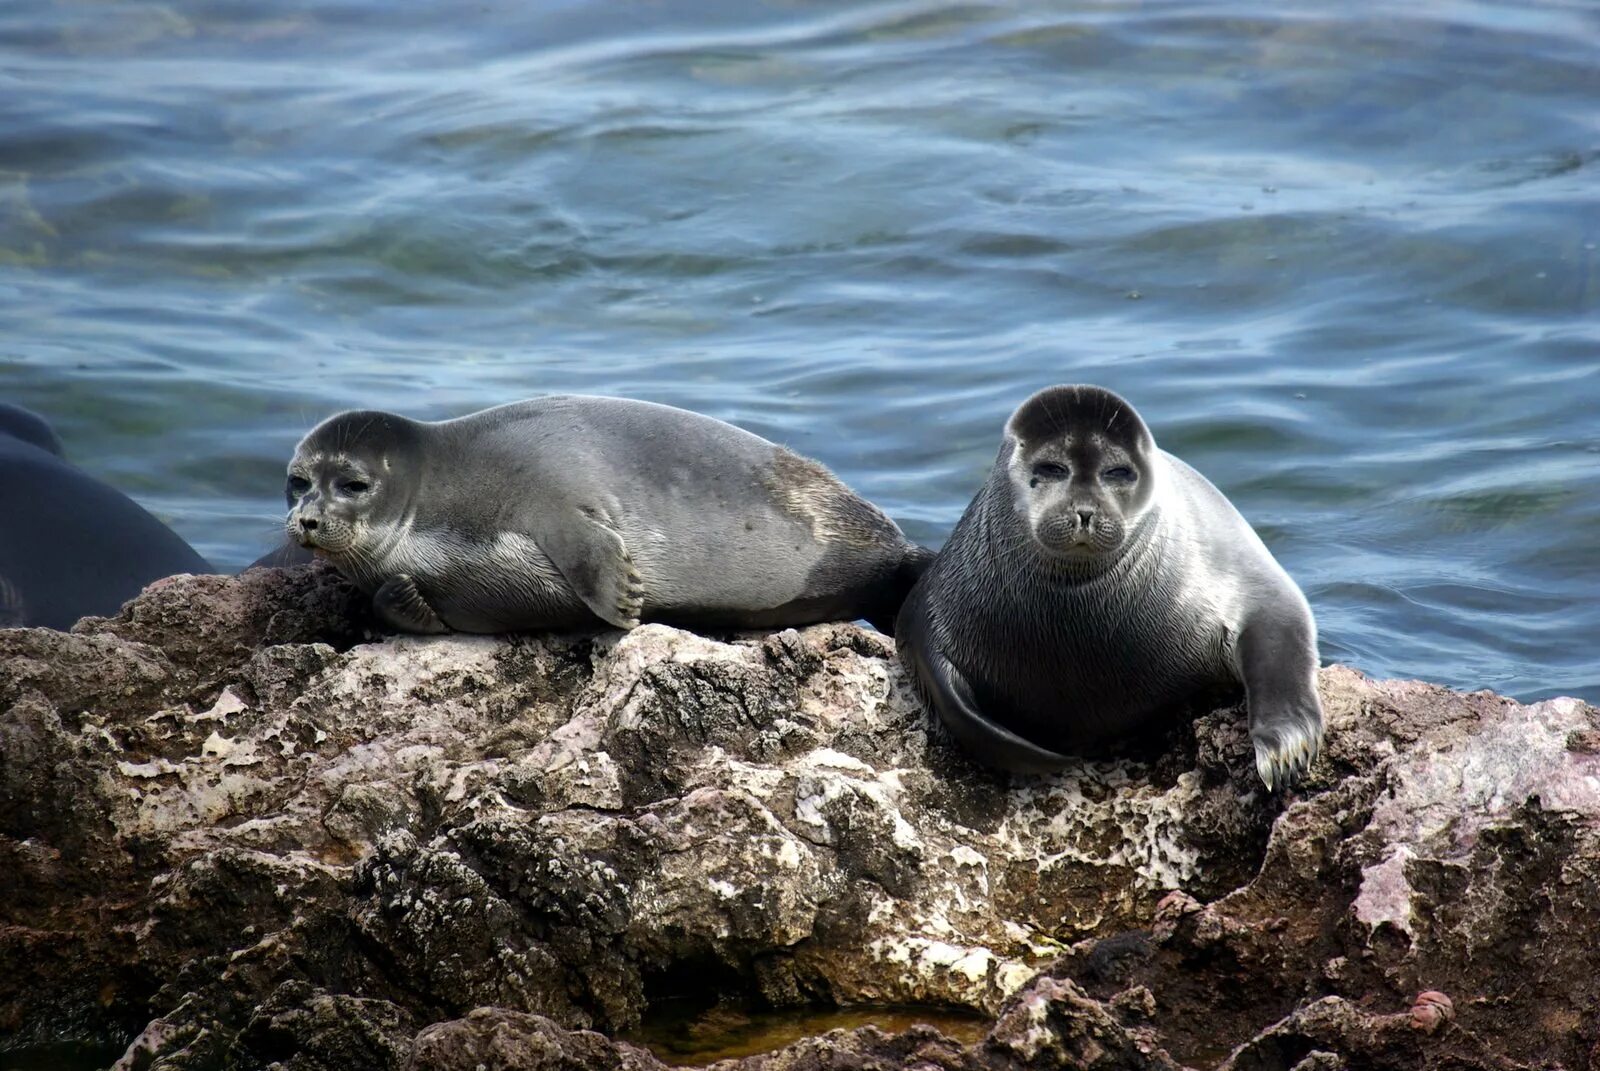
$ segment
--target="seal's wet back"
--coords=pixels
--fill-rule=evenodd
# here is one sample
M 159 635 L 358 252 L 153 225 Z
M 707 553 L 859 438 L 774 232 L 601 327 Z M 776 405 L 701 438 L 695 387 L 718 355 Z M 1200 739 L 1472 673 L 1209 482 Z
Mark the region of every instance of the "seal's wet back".
M 152 581 L 179 573 L 209 573 L 212 567 L 183 540 L 126 495 L 71 465 L 62 455 L 60 443 L 49 423 L 28 410 L 0 403 L 0 627 L 37 626 L 66 629 L 84 615 L 110 615 Z

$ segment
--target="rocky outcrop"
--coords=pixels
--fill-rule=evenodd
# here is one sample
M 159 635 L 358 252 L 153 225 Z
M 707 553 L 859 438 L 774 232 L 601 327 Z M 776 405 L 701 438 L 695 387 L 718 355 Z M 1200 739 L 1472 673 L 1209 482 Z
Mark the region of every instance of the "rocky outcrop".
M 1330 742 L 1308 782 L 1287 800 L 1260 791 L 1240 710 L 1208 712 L 1140 757 L 1085 764 L 1057 777 L 1007 780 L 969 764 L 917 711 L 883 636 L 848 625 L 710 638 L 658 626 L 586 636 L 376 638 L 361 600 L 329 571 L 313 567 L 163 581 L 111 619 L 87 619 L 70 632 L 0 630 L 0 963 L 0 1035 L 12 1046 L 65 1037 L 132 1037 L 122 1068 L 659 1068 L 655 1056 L 616 1038 L 666 997 L 765 1005 L 904 1004 L 969 1008 L 994 1020 L 986 1039 L 963 1044 L 929 1029 L 832 1033 L 743 1061 L 742 1068 L 1232 1067 L 1600 1067 L 1600 716 L 1572 699 L 1534 704 L 1323 670 Z

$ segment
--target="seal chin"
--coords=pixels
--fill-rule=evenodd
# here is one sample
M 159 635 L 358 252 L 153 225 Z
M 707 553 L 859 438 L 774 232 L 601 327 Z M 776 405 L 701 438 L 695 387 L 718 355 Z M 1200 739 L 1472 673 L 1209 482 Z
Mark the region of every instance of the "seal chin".
M 1115 526 L 1100 524 L 1084 526 L 1059 518 L 1052 518 L 1039 525 L 1033 532 L 1034 541 L 1049 556 L 1072 562 L 1090 562 L 1114 554 L 1123 544 L 1123 531 Z
M 1084 542 L 1065 545 L 1039 544 L 1047 558 L 1065 565 L 1087 567 L 1103 565 L 1115 559 L 1116 546 L 1106 547 L 1090 542 Z
M 314 543 L 310 544 L 311 548 L 329 556 L 343 556 L 352 548 L 356 541 L 352 533 L 344 532 L 321 535 Z

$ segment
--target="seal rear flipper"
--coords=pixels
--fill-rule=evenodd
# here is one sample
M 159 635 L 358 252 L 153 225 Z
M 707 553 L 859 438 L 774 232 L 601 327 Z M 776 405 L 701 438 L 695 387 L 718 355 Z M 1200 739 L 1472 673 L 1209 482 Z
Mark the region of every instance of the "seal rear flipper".
M 898 620 L 900 634 L 896 641 L 903 658 L 909 659 L 913 677 L 925 699 L 934 709 L 946 729 L 964 749 L 984 764 L 1016 773 L 1047 773 L 1059 771 L 1073 761 L 1070 757 L 1036 745 L 996 723 L 981 712 L 969 682 L 959 669 L 927 643 L 922 616 L 926 607 L 914 607 L 909 600 Z
M 878 631 L 891 637 L 895 636 L 901 609 L 918 581 L 931 564 L 936 555 L 934 551 L 911 543 L 890 578 L 886 580 L 887 594 L 872 611 L 862 615 Z
M 560 523 L 547 524 L 536 541 L 578 596 L 592 612 L 612 626 L 625 630 L 637 627 L 641 622 L 645 593 L 644 582 L 620 533 L 602 519 L 596 510 L 579 507 L 560 512 L 554 519 Z
M 936 653 L 928 661 L 929 690 L 944 725 L 969 752 L 986 764 L 1015 773 L 1033 774 L 1058 772 L 1072 762 L 1071 757 L 1036 745 L 984 716 L 978 709 L 969 684 L 959 670 Z
M 448 628 L 429 605 L 417 587 L 413 578 L 405 574 L 399 574 L 386 580 L 372 596 L 373 608 L 380 621 L 401 631 L 424 634 L 438 634 L 448 632 Z

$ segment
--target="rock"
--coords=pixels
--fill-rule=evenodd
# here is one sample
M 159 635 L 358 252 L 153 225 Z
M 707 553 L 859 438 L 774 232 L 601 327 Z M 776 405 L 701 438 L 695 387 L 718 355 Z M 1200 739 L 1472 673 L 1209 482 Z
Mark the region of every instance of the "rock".
M 660 1071 L 666 1066 L 647 1052 L 613 1042 L 594 1032 L 567 1030 L 545 1017 L 497 1008 L 479 1008 L 462 1019 L 434 1024 L 417 1036 L 409 1068 L 413 1071 Z
M 1026 987 L 999 1017 L 984 1046 L 989 1052 L 1009 1058 L 1008 1066 L 1096 1069 L 1146 1069 L 1167 1071 L 1178 1066 L 1157 1043 L 1154 1030 L 1125 1028 L 1117 1013 L 1127 1002 L 1111 1001 L 1111 1006 L 1092 999 L 1072 980 L 1042 974 Z
M 429 1026 L 416 1039 L 409 1071 L 663 1071 L 667 1066 L 643 1049 L 592 1032 L 568 1030 L 544 1017 L 497 1008 L 479 1008 L 461 1019 Z M 751 1057 L 737 1063 L 743 1071 L 887 1071 L 913 1067 L 925 1071 L 977 1071 L 986 1065 L 975 1055 L 924 1025 L 892 1036 L 870 1027 L 809 1038 L 773 1053 Z
M 1453 1003 L 1446 994 L 1430 990 L 1419 994 L 1412 1006 L 1410 1017 L 1410 1027 L 1426 1034 L 1432 1034 L 1436 1032 L 1454 1019 Z
M 1271 798 L 1257 784 L 1240 709 L 1205 713 L 1146 757 L 1086 763 L 1053 778 L 1005 778 L 972 765 L 917 711 L 885 637 L 848 625 L 710 638 L 651 624 L 628 633 L 535 637 L 374 637 L 359 595 L 322 566 L 163 580 L 111 618 L 81 621 L 71 633 L 0 630 L 0 963 L 0 1049 L 62 1038 L 132 1038 L 122 1068 L 659 1068 L 649 1052 L 612 1039 L 668 995 L 763 1005 L 902 1004 L 968 1008 L 994 1019 L 987 1039 L 964 1045 L 931 1029 L 836 1031 L 722 1068 L 1246 1068 L 1587 1066 L 1600 1032 L 1600 716 L 1574 699 L 1529 705 L 1327 668 L 1320 679 L 1331 730 L 1324 756 L 1296 795 Z

